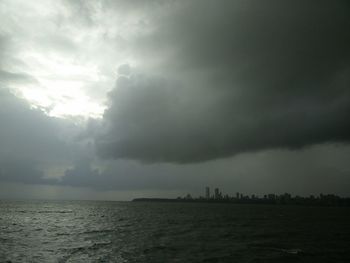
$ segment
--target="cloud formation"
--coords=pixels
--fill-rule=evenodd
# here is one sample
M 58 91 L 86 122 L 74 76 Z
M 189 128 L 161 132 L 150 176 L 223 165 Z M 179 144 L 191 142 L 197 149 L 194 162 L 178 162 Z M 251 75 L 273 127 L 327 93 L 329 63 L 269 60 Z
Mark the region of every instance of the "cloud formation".
M 76 155 L 82 155 L 82 151 L 78 141 L 75 140 L 78 128 L 68 120 L 62 120 L 55 118 L 48 117 L 45 113 L 38 109 L 32 109 L 26 101 L 15 96 L 6 89 L 0 87 L 0 180 L 5 181 L 46 184 L 54 182 L 55 181 L 47 178 L 60 176 L 53 172 L 56 169 L 62 167 L 62 169 L 71 165 L 74 160 Z
M 153 21 L 155 29 L 137 39 L 134 44 L 136 51 L 146 61 L 150 61 L 148 68 L 134 72 L 129 77 L 119 76 L 115 88 L 110 94 L 110 107 L 105 111 L 104 118 L 108 131 L 97 139 L 98 153 L 105 158 L 116 158 L 135 159 L 147 162 L 163 162 L 190 163 L 231 156 L 239 153 L 278 148 L 298 149 L 307 146 L 328 142 L 348 142 L 350 138 L 350 125 L 348 118 L 350 111 L 350 34 L 349 4 L 343 1 L 318 1 L 317 5 L 300 1 L 287 2 L 265 1 L 190 1 L 175 5 L 171 10 L 167 9 L 164 16 L 159 16 Z
M 17 185 L 13 189 L 47 189 L 52 198 L 60 198 L 57 188 L 70 192 L 74 198 L 79 198 L 79 190 L 86 194 L 128 192 L 126 199 L 134 197 L 134 192 L 154 191 L 170 197 L 188 192 L 201 194 L 204 185 L 217 186 L 229 193 L 240 191 L 251 193 L 281 192 L 288 191 L 300 194 L 331 192 L 347 195 L 349 187 L 349 149 L 350 77 L 349 4 L 344 1 L 260 1 L 200 0 L 178 1 L 156 0 L 145 1 L 109 0 L 63 1 L 49 0 L 45 1 L 1 0 L 0 8 L 0 189 L 12 192 L 6 185 Z

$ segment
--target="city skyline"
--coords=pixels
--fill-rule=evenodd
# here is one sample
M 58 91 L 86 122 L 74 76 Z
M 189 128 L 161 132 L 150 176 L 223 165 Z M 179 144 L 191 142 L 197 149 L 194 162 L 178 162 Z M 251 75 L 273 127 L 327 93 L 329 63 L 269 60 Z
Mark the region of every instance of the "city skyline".
M 262 196 L 255 194 L 248 195 L 243 193 L 237 192 L 233 195 L 221 192 L 219 188 L 214 188 L 214 194 L 210 195 L 210 187 L 206 186 L 204 194 L 205 195 L 193 196 L 188 192 L 184 197 L 179 196 L 176 198 L 159 198 L 145 197 L 132 199 L 135 202 L 183 202 L 212 203 L 220 203 L 243 204 L 279 205 L 293 205 L 316 206 L 350 206 L 350 197 L 341 197 L 334 194 L 327 193 L 327 194 L 320 193 L 319 195 L 313 195 L 305 196 L 293 195 L 289 193 L 278 194 L 274 193 L 263 194 Z

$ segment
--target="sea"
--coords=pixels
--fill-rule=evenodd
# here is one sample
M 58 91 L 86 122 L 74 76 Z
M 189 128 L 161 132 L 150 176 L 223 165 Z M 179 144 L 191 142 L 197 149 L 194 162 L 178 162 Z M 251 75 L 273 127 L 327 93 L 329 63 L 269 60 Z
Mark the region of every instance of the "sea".
M 153 262 L 290 262 L 350 262 L 350 209 L 346 207 L 315 207 L 271 205 L 201 203 L 132 202 L 72 201 L 0 201 L 0 262 Z

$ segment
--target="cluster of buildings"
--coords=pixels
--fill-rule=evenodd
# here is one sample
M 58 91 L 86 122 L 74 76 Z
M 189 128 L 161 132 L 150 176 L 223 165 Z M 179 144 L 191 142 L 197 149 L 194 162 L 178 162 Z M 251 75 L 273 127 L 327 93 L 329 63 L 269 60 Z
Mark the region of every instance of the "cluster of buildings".
M 236 192 L 235 196 L 230 196 L 226 194 L 222 194 L 219 188 L 215 188 L 213 194 L 211 194 L 210 187 L 205 188 L 204 196 L 197 197 L 193 198 L 189 193 L 185 197 L 171 198 L 137 198 L 132 201 L 139 202 L 195 202 L 218 203 L 248 204 L 265 204 L 288 205 L 296 205 L 319 206 L 350 206 L 350 198 L 345 198 L 332 194 L 321 194 L 317 196 L 311 195 L 308 197 L 297 196 L 293 196 L 289 193 L 279 194 L 281 195 L 273 194 L 268 194 L 261 197 L 254 194 L 250 195 L 251 196 Z
M 211 196 L 210 187 L 207 186 L 205 189 L 205 196 L 204 198 L 208 200 L 221 200 L 225 199 L 232 200 L 253 200 L 262 199 L 257 196 L 258 195 L 252 194 L 251 196 L 242 194 L 242 193 L 237 192 L 235 196 L 230 196 L 226 194 L 224 196 L 221 191 L 217 188 L 214 189 L 214 192 Z M 274 200 L 282 197 L 285 199 L 290 199 L 292 198 L 291 194 L 286 193 L 282 195 L 270 194 L 264 195 L 263 199 Z M 203 199 L 202 195 L 201 197 L 200 195 L 199 199 Z
M 312 205 L 337 206 L 350 206 L 350 198 L 342 198 L 338 196 L 331 194 L 326 194 L 328 195 L 321 194 L 318 196 L 310 195 L 309 197 L 293 196 L 289 193 L 279 194 L 281 195 L 273 194 L 268 194 L 261 197 L 257 195 L 253 194 L 249 196 L 238 192 L 233 196 L 228 195 L 221 192 L 219 188 L 215 188 L 213 193 L 211 193 L 210 187 L 206 186 L 204 195 L 197 198 L 194 198 L 189 194 L 182 198 L 182 197 L 177 198 L 177 200 L 191 201 L 196 202 L 196 201 L 203 202 L 224 202 L 246 204 L 279 204 Z
M 210 199 L 222 199 L 223 197 L 222 193 L 220 192 L 219 188 L 215 188 L 214 193 L 214 195 L 210 195 L 210 187 L 206 187 L 205 190 L 205 198 L 209 200 Z

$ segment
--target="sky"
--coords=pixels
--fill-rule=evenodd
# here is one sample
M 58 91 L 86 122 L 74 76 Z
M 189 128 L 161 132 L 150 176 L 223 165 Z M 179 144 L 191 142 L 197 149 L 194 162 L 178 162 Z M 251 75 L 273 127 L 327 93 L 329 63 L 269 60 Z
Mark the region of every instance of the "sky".
M 225 193 L 233 195 L 237 192 L 249 194 L 283 193 L 288 192 L 294 195 L 332 193 L 342 196 L 350 196 L 350 15 L 350 4 L 344 0 L 327 1 L 191 0 L 187 1 L 155 0 L 142 1 L 112 0 L 71 1 L 67 0 L 0 0 L 0 198 L 128 200 L 138 197 L 176 197 L 190 193 L 195 196 L 204 195 L 205 186 L 218 187 Z

